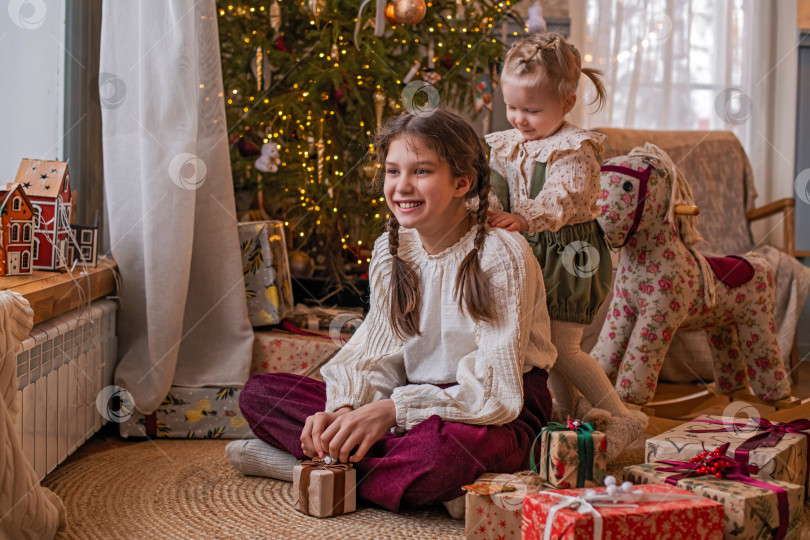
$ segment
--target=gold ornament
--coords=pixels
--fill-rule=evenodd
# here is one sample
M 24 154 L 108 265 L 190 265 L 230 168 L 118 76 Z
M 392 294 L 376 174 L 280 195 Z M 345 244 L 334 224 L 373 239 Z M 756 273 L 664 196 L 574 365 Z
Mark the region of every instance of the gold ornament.
M 426 0 L 394 0 L 393 4 L 394 8 L 394 16 L 399 23 L 412 25 L 419 23 L 425 16 L 427 7 L 425 1 Z
M 296 277 L 310 278 L 314 273 L 314 262 L 308 254 L 298 251 L 293 251 L 289 253 L 289 265 L 291 274 Z
M 326 7 L 326 0 L 309 0 L 308 4 L 310 12 L 317 18 L 325 11 Z
M 386 102 L 386 94 L 378 90 L 374 93 L 373 98 L 375 105 L 375 110 L 377 122 L 378 127 L 382 125 L 383 114 Z
M 385 15 L 386 21 L 390 24 L 394 25 L 398 23 L 394 13 L 394 7 L 393 3 L 388 3 L 385 9 Z

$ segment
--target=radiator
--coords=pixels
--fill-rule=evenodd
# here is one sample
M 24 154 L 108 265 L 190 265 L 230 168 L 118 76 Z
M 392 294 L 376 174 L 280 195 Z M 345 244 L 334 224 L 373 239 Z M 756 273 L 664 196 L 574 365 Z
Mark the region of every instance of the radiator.
M 36 325 L 22 345 L 17 357 L 18 397 L 21 409 L 17 419 L 17 426 L 24 454 L 30 462 L 41 480 L 106 423 L 96 406 L 96 398 L 103 389 L 112 384 L 114 367 L 117 360 L 116 317 L 117 304 L 110 300 L 98 300 L 79 310 L 74 310 Z

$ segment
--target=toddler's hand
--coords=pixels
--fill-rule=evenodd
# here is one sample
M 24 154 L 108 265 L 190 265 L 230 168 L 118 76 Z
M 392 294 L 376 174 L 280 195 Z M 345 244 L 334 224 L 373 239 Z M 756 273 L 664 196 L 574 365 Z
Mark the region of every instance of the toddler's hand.
M 489 213 L 488 223 L 494 227 L 503 228 L 509 231 L 528 231 L 528 224 L 524 218 L 518 214 L 514 214 L 507 212 L 496 212 L 492 213 Z

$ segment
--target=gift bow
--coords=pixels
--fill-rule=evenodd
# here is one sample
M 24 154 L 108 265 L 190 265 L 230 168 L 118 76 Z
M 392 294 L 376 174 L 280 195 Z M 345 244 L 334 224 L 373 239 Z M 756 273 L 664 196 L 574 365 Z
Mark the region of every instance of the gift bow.
M 649 493 L 638 490 L 630 492 L 617 492 L 616 494 L 598 493 L 590 489 L 576 496 L 572 496 L 550 491 L 543 491 L 539 493 L 561 498 L 560 502 L 550 508 L 545 524 L 543 540 L 550 540 L 554 520 L 559 510 L 566 508 L 577 511 L 581 514 L 591 514 L 594 519 L 594 525 L 593 540 L 601 540 L 603 535 L 603 519 L 597 508 L 602 507 L 625 507 L 630 508 L 637 507 L 639 503 L 684 500 L 694 500 L 703 499 L 703 497 L 695 495 L 664 493 Z
M 655 470 L 663 472 L 681 472 L 668 477 L 665 482 L 675 486 L 682 479 L 712 474 L 718 477 L 740 482 L 755 487 L 767 489 L 776 493 L 779 519 L 779 526 L 774 540 L 781 540 L 786 536 L 789 518 L 787 492 L 781 487 L 758 480 L 750 476 L 747 463 L 740 462 L 725 455 L 731 443 L 725 443 L 714 451 L 709 458 L 686 462 L 680 461 L 662 460 L 657 463 L 668 465 L 668 467 L 659 467 Z
M 592 432 L 595 431 L 595 425 L 589 422 L 585 423 L 577 420 L 573 421 L 569 420 L 567 423 L 551 422 L 538 434 L 533 443 L 530 452 L 530 468 L 534 473 L 538 473 L 535 457 L 535 445 L 545 432 L 549 432 L 549 438 L 552 432 L 559 431 L 575 431 L 577 434 L 577 450 L 579 458 L 578 470 L 576 487 L 583 487 L 586 480 L 593 480 L 593 472 L 594 446 Z M 550 474 L 550 452 L 546 448 L 545 455 L 545 459 L 546 471 Z
M 309 513 L 308 489 L 311 473 L 316 470 L 331 470 L 334 474 L 333 505 L 330 516 L 341 515 L 344 511 L 345 485 L 345 472 L 349 470 L 354 466 L 350 463 L 341 463 L 335 460 L 315 458 L 310 460 L 306 460 L 301 462 L 302 469 L 300 474 L 299 483 L 299 504 L 305 513 Z
M 722 428 L 701 430 L 690 429 L 690 433 L 715 433 L 728 431 L 728 427 L 754 428 L 760 432 L 739 445 L 735 451 L 735 459 L 748 462 L 749 451 L 761 447 L 774 447 L 779 443 L 786 433 L 793 433 L 802 434 L 810 440 L 810 419 L 801 419 L 788 422 L 777 422 L 773 423 L 764 418 L 751 418 L 755 424 L 736 422 L 729 422 L 705 419 L 697 419 L 693 421 L 727 426 Z
M 705 419 L 695 419 L 694 421 L 713 424 L 723 425 L 723 428 L 700 430 L 689 429 L 690 433 L 715 433 L 728 431 L 728 427 L 740 427 L 755 428 L 759 433 L 749 438 L 738 446 L 735 450 L 734 455 L 735 460 L 748 464 L 751 450 L 761 447 L 774 447 L 779 443 L 786 433 L 803 434 L 807 440 L 807 465 L 805 483 L 805 495 L 810 489 L 810 419 L 801 419 L 788 422 L 773 422 L 761 417 L 760 418 L 751 418 L 755 425 L 745 422 L 729 422 Z M 757 465 L 750 465 L 750 472 L 756 474 L 758 470 Z

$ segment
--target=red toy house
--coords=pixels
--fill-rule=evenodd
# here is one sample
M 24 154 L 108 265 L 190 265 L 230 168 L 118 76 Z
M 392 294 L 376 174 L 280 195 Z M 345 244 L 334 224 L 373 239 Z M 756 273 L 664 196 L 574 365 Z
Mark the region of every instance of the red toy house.
M 67 262 L 68 235 L 71 207 L 71 196 L 68 166 L 65 162 L 22 159 L 15 181 L 21 185 L 30 200 L 34 214 L 35 231 L 33 253 L 33 269 L 54 270 L 65 267 Z
M 7 184 L 5 190 L 0 190 L 0 275 L 26 275 L 32 272 L 34 238 L 34 214 L 32 206 L 22 187 L 17 184 Z

